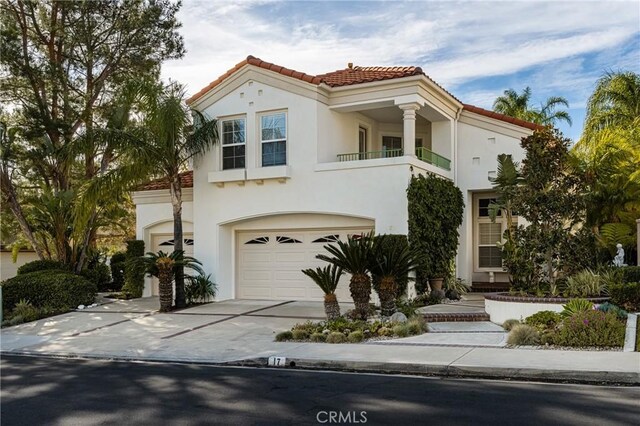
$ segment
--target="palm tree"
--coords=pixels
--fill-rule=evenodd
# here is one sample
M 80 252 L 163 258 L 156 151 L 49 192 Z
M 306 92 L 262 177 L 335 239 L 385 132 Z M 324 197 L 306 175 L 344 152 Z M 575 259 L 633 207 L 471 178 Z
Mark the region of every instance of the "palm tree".
M 556 111 L 557 106 L 569 107 L 568 101 L 563 97 L 549 97 L 544 104 L 537 108 L 530 105 L 531 96 L 532 92 L 530 87 L 526 87 L 520 95 L 513 89 L 506 89 L 503 95 L 498 97 L 494 102 L 493 107 L 494 111 L 503 114 L 542 125 L 556 125 L 559 121 L 564 121 L 571 125 L 572 121 L 570 116 L 567 111 L 562 110 Z
M 355 316 L 360 319 L 366 320 L 369 312 L 369 302 L 371 291 L 371 280 L 369 274 L 369 267 L 373 242 L 372 233 L 365 235 L 349 237 L 348 242 L 338 241 L 337 245 L 329 244 L 324 247 L 333 257 L 321 254 L 315 258 L 326 261 L 342 269 L 351 275 L 350 284 L 350 292 L 355 305 Z
M 612 126 L 627 126 L 631 125 L 640 118 L 640 75 L 633 72 L 608 72 L 597 81 L 596 87 L 587 104 L 586 124 L 583 139 L 590 139 L 596 131 Z
M 303 273 L 311 278 L 325 294 L 324 299 L 324 307 L 327 320 L 331 321 L 340 317 L 340 307 L 335 292 L 339 282 L 340 278 L 343 274 L 343 270 L 334 264 L 332 265 L 328 265 L 323 268 L 317 267 L 315 270 L 309 269 L 302 270 Z
M 374 239 L 374 243 L 370 263 L 370 269 L 376 283 L 375 287 L 380 298 L 382 316 L 390 316 L 396 311 L 396 306 L 395 301 L 398 294 L 398 282 L 402 280 L 407 280 L 408 274 L 417 268 L 420 263 L 417 255 L 411 251 L 408 245 L 391 247 L 386 242 L 389 236 L 381 235 Z
M 498 194 L 497 200 L 489 205 L 489 212 L 491 220 L 494 221 L 499 214 L 504 214 L 508 230 L 513 229 L 513 198 L 521 179 L 518 168 L 519 166 L 518 162 L 514 162 L 512 156 L 507 154 L 500 154 L 497 159 L 498 163 L 496 177 L 489 179 L 492 184 L 493 188 Z
M 171 254 L 160 251 L 156 253 L 148 252 L 146 256 L 142 258 L 142 264 L 145 268 L 146 273 L 154 277 L 157 277 L 159 281 L 160 312 L 166 312 L 170 311 L 173 305 L 173 283 L 175 279 L 178 268 L 183 269 L 186 267 L 202 275 L 204 271 L 202 270 L 200 262 L 193 257 L 185 256 L 183 251 L 174 250 Z
M 173 212 L 173 222 L 174 251 L 183 251 L 182 204 L 182 186 L 180 175 L 190 167 L 192 161 L 200 157 L 219 142 L 217 121 L 209 119 L 197 110 L 190 109 L 185 102 L 185 92 L 183 86 L 172 82 L 167 86 L 162 85 L 153 90 L 148 90 L 143 96 L 143 106 L 144 118 L 142 122 L 143 129 L 146 131 L 141 144 L 136 147 L 135 154 L 138 158 L 133 167 L 139 167 L 138 174 L 163 178 L 169 182 L 171 201 Z M 183 266 L 177 265 L 175 278 L 176 286 L 176 307 L 181 308 L 186 306 Z

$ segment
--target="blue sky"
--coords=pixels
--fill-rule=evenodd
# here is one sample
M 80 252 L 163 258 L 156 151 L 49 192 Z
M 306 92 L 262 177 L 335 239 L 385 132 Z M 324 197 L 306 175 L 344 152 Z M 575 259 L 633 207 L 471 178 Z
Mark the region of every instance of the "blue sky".
M 250 0 L 237 2 L 184 0 L 180 14 L 187 51 L 185 58 L 165 64 L 162 76 L 186 83 L 188 92 L 193 94 L 250 54 L 267 61 L 312 74 L 344 68 L 348 62 L 364 66 L 416 65 L 464 102 L 490 109 L 495 98 L 509 87 L 519 91 L 528 86 L 532 87 L 534 104 L 539 104 L 549 96 L 563 96 L 569 100 L 573 126 L 561 125 L 562 132 L 576 140 L 581 133 L 586 103 L 598 77 L 608 70 L 629 70 L 640 73 L 640 5 L 639 1 L 553 1 L 473 1 L 465 2 L 443 1 L 335 1 L 331 2 Z

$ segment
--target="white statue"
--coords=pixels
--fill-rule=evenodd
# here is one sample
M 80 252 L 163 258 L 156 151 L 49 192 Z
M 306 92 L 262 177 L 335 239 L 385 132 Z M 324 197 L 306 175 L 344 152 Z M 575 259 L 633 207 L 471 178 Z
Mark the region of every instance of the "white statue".
M 617 253 L 613 261 L 614 266 L 619 267 L 627 266 L 624 262 L 624 257 L 625 253 L 622 244 L 618 243 L 616 246 L 617 249 Z

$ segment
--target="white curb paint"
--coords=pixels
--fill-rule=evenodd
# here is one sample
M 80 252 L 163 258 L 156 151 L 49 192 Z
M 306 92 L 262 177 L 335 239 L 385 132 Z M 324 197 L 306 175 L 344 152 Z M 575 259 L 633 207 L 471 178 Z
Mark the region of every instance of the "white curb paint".
M 634 352 L 635 350 L 637 327 L 637 318 L 638 314 L 628 314 L 626 326 L 625 339 L 623 350 L 623 352 Z

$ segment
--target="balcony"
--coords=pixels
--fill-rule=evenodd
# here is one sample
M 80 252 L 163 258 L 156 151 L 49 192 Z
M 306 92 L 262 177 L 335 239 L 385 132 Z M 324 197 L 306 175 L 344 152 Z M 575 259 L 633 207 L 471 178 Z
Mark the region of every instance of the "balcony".
M 387 149 L 389 150 L 363 152 L 342 154 L 338 154 L 337 157 L 338 162 L 354 161 L 387 158 L 399 157 L 403 156 L 403 149 Z M 451 171 L 451 161 L 448 159 L 424 147 L 418 147 L 416 150 L 416 157 L 422 161 L 447 171 Z

